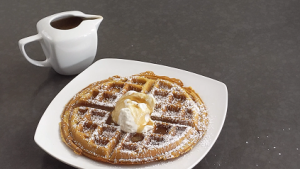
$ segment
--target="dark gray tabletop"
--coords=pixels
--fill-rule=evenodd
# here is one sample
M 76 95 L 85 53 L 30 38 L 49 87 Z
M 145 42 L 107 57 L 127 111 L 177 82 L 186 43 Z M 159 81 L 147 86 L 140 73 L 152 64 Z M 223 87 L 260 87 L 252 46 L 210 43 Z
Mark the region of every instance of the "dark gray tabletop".
M 99 44 L 95 61 L 104 58 L 117 58 L 143 61 L 165 65 L 182 69 L 206 76 L 223 82 L 228 86 L 229 100 L 226 122 L 218 139 L 210 151 L 202 161 L 197 164 L 194 168 L 265 168 L 269 169 L 280 168 L 297 168 L 300 164 L 300 112 L 300 68 L 300 2 L 296 0 L 282 1 L 278 0 L 270 1 L 218 1 L 214 0 L 204 1 L 197 0 L 185 1 L 103 1 L 99 0 L 89 1 L 43 1 L 33 0 L 24 2 L 12 0 L 0 2 L 0 135 L 0 168 L 72 168 L 49 155 L 36 145 L 33 139 L 36 128 L 41 117 L 49 104 L 59 91 L 76 76 L 61 76 L 52 69 L 33 66 L 21 55 L 17 43 L 19 39 L 36 34 L 36 25 L 37 21 L 49 15 L 59 12 L 71 10 L 79 10 L 86 13 L 103 15 L 104 19 L 98 31 Z M 38 41 L 26 46 L 27 51 L 34 59 L 44 60 L 44 55 Z

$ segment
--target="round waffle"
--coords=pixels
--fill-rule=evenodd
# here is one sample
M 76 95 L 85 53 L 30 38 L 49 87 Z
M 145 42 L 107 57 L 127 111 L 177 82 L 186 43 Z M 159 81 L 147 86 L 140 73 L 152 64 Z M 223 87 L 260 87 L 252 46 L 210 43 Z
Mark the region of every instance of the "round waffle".
M 128 77 L 114 76 L 104 80 L 91 84 L 73 97 L 65 107 L 61 117 L 60 129 L 62 140 L 77 154 L 86 156 L 94 160 L 117 164 L 137 164 L 146 163 L 154 161 L 171 159 L 179 156 L 191 150 L 204 135 L 207 129 L 208 121 L 207 112 L 203 102 L 197 93 L 190 87 L 184 87 L 182 82 L 178 79 L 171 78 L 164 76 L 157 76 L 152 72 L 149 71 Z M 144 133 L 127 133 L 121 130 L 119 126 L 112 120 L 111 114 L 119 98 L 126 93 L 133 90 L 134 91 L 153 95 L 156 101 L 155 108 L 150 117 L 154 122 L 154 128 Z

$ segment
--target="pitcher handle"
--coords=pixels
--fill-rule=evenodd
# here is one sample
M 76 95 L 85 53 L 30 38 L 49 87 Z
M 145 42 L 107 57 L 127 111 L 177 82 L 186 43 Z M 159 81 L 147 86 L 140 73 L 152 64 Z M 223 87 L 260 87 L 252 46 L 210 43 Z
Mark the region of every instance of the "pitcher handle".
M 19 44 L 19 46 L 20 50 L 23 55 L 31 64 L 42 67 L 49 67 L 51 66 L 49 60 L 47 59 L 43 61 L 37 61 L 30 58 L 26 53 L 25 48 L 24 48 L 26 44 L 34 41 L 38 41 L 42 39 L 42 36 L 40 34 L 36 34 L 38 35 L 35 35 L 21 39 L 18 44 Z

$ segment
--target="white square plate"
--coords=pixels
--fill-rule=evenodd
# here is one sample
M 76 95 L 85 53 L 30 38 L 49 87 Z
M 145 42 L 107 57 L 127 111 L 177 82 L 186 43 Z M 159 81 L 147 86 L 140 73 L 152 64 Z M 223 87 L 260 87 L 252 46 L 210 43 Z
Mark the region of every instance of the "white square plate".
M 183 169 L 191 168 L 204 158 L 217 139 L 223 126 L 226 115 L 228 100 L 228 94 L 226 85 L 223 83 L 197 74 L 182 70 L 165 66 L 143 62 L 117 59 L 100 59 L 76 77 L 60 91 L 50 104 L 43 115 L 38 125 L 34 138 L 35 142 L 44 150 L 51 155 L 61 161 L 78 168 L 87 168 L 91 169 L 96 168 L 163 168 L 185 168 Z M 83 88 L 96 81 L 99 81 L 115 75 L 128 76 L 146 71 L 152 71 L 156 74 L 181 79 L 185 86 L 191 86 L 200 96 L 203 100 L 208 110 L 210 122 L 206 135 L 191 151 L 184 155 L 172 160 L 154 162 L 149 164 L 137 165 L 128 165 L 124 166 L 108 164 L 91 160 L 83 156 L 77 155 L 61 141 L 59 128 L 60 116 L 65 106 L 72 97 Z

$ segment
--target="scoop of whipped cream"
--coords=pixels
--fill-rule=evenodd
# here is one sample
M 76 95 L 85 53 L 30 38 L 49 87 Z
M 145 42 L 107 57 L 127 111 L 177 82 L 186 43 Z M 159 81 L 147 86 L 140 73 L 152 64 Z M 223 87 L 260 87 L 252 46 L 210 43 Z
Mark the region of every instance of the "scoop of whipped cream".
M 148 94 L 140 93 L 133 91 L 129 91 L 121 97 L 116 104 L 115 108 L 112 113 L 112 117 L 113 121 L 119 125 L 123 131 L 131 133 L 137 132 L 140 133 L 145 132 L 150 129 L 153 128 L 153 124 L 154 124 L 150 117 L 150 115 L 153 111 L 155 106 L 155 102 L 156 102 L 152 94 Z

